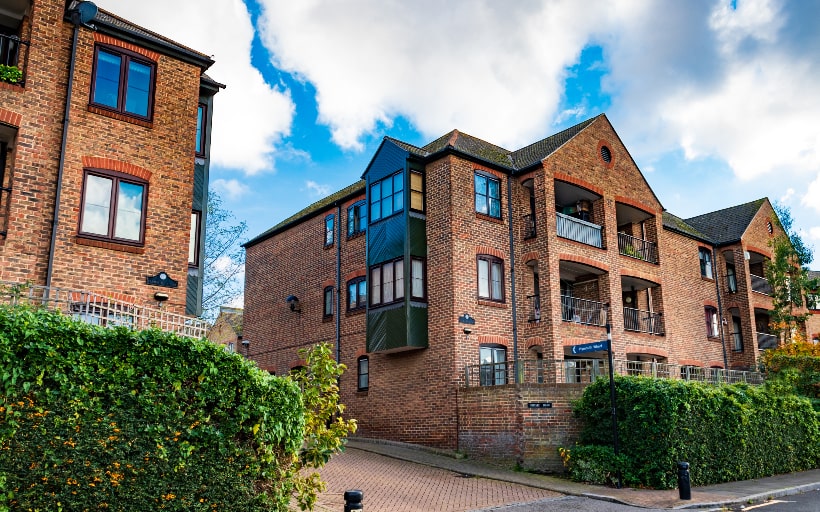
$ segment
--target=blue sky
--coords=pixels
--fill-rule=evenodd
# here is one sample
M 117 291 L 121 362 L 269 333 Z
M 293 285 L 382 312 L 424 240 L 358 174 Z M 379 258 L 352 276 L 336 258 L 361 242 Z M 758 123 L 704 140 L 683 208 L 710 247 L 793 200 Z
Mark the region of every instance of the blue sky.
M 604 111 L 667 211 L 685 218 L 767 196 L 790 207 L 805 242 L 820 248 L 820 35 L 814 26 L 820 17 L 820 2 L 796 0 L 558 0 L 502 2 L 487 0 L 183 0 L 97 0 L 99 6 L 216 58 L 208 74 L 228 87 L 215 98 L 211 184 L 238 219 L 248 222 L 250 238 L 326 195 L 356 181 L 385 134 L 420 146 L 455 128 L 508 149 L 516 149 Z

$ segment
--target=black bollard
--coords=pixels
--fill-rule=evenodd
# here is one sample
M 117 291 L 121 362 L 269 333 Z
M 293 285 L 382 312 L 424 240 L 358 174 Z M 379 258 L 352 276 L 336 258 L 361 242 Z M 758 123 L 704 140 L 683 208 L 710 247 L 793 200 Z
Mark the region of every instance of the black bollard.
M 678 471 L 678 480 L 679 496 L 681 500 L 691 500 L 691 488 L 689 467 L 689 463 L 681 461 L 677 463 Z
M 347 512 L 359 510 L 363 510 L 363 506 L 362 502 L 363 498 L 363 491 L 359 490 L 349 490 L 344 492 L 344 502 L 345 500 L 344 512 Z

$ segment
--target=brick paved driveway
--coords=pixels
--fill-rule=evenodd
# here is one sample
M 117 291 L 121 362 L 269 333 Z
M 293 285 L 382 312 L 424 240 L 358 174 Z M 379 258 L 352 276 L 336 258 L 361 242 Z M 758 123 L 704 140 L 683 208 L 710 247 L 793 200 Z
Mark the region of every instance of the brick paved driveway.
M 321 472 L 322 478 L 327 484 L 327 491 L 318 497 L 316 511 L 342 512 L 344 508 L 343 492 L 347 489 L 361 489 L 365 495 L 363 503 L 365 512 L 460 512 L 507 504 L 532 502 L 540 499 L 563 496 L 557 493 L 510 483 L 480 478 L 467 478 L 457 473 L 391 458 L 369 452 L 348 448 L 345 453 L 334 456 Z

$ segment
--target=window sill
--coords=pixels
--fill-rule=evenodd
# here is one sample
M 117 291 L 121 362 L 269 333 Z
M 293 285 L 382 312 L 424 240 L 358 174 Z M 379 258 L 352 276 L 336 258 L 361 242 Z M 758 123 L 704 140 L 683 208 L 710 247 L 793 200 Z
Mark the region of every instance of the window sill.
M 707 335 L 707 339 L 711 341 L 713 341 L 720 342 L 720 338 L 719 336 Z
M 141 119 L 95 106 L 96 105 L 88 104 L 88 111 L 94 113 L 104 116 L 151 129 L 153 128 L 153 122 Z
M 328 323 L 333 321 L 333 316 L 331 315 L 329 316 L 323 316 L 322 321 L 324 323 Z
M 479 219 L 499 224 L 503 224 L 503 218 L 499 218 L 493 217 L 489 215 L 480 213 L 475 211 L 475 215 L 477 219 Z
M 354 310 L 347 310 L 346 315 L 348 317 L 350 317 L 360 315 L 365 313 L 366 312 L 366 308 L 358 308 Z
M 347 236 L 347 240 L 350 240 L 361 237 L 365 235 L 365 231 L 359 231 L 352 234 L 348 234 Z
M 701 276 L 702 281 L 714 282 L 715 281 L 714 278 L 710 278 L 702 275 Z
M 79 245 L 102 248 L 122 252 L 126 252 L 134 254 L 144 254 L 145 250 L 144 247 L 139 246 L 135 246 L 114 242 L 98 240 L 84 237 L 80 235 L 77 235 L 75 241 Z
M 366 397 L 368 394 L 369 388 L 364 388 L 366 389 L 357 389 L 356 394 L 357 396 Z
M 328 245 L 324 245 L 324 247 L 323 247 L 325 250 L 334 248 L 335 244 L 330 244 Z
M 503 302 L 499 302 L 485 299 L 478 299 L 477 304 L 482 305 L 493 307 L 502 308 L 508 308 L 507 304 Z

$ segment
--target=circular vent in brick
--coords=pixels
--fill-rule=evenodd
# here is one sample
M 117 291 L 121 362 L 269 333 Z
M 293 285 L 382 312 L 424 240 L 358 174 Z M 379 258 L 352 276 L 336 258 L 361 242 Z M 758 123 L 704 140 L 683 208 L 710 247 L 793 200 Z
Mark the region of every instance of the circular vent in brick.
M 605 145 L 604 145 L 600 147 L 600 152 L 602 160 L 606 163 L 610 163 L 612 160 L 612 156 L 611 151 L 609 147 Z

